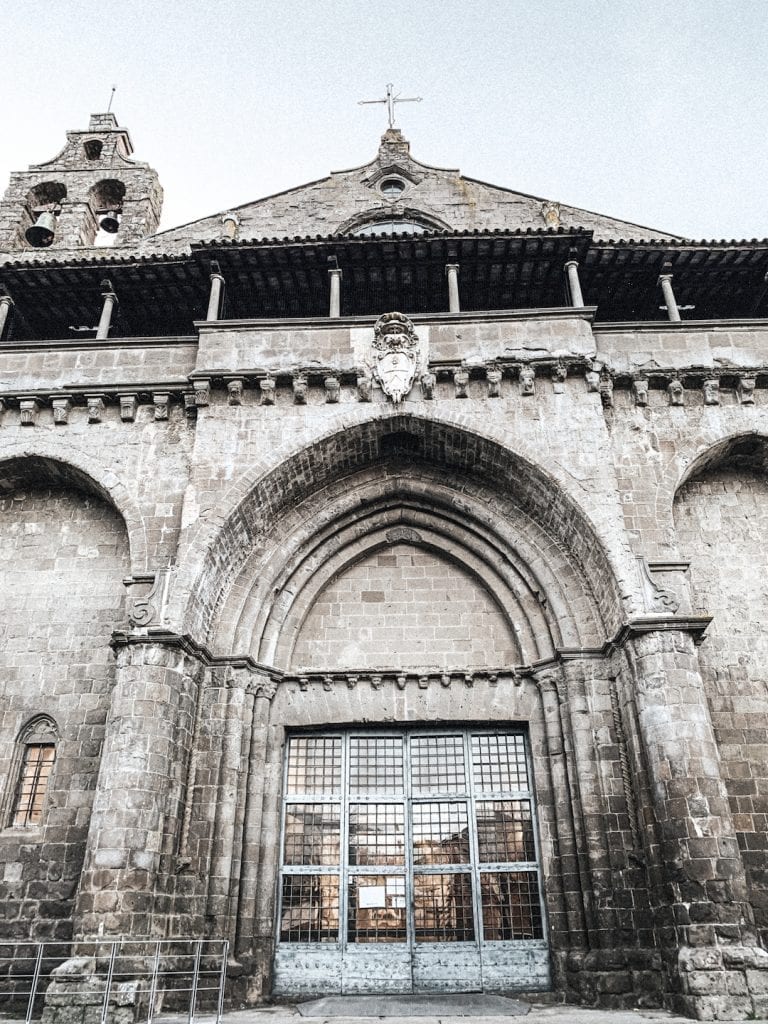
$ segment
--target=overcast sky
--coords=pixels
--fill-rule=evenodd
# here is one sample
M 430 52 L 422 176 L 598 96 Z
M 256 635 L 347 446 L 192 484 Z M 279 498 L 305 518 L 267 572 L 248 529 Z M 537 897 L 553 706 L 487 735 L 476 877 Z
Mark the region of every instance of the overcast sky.
M 9 172 L 49 159 L 61 149 L 66 129 L 87 127 L 89 113 L 106 110 L 112 84 L 118 85 L 112 110 L 132 134 L 136 156 L 157 168 L 166 194 L 162 227 L 180 224 L 371 160 L 387 122 L 383 107 L 359 106 L 357 100 L 383 96 L 388 80 L 405 96 L 421 95 L 424 102 L 400 106 L 398 121 L 419 161 L 459 169 L 468 176 L 698 239 L 768 237 L 768 0 L 348 0 L 63 0 L 0 0 L 1 179 L 5 188 Z

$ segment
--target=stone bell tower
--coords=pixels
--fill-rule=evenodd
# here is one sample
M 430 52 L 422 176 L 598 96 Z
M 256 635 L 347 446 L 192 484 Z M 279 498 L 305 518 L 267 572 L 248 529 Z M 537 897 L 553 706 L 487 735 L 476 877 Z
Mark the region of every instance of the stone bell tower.
M 69 131 L 64 149 L 52 160 L 12 174 L 9 186 L 0 205 L 0 251 L 46 250 L 74 250 L 100 245 L 131 246 L 156 230 L 161 214 L 163 193 L 156 172 L 145 163 L 132 160 L 133 147 L 128 131 L 118 125 L 114 113 L 91 114 L 88 129 Z

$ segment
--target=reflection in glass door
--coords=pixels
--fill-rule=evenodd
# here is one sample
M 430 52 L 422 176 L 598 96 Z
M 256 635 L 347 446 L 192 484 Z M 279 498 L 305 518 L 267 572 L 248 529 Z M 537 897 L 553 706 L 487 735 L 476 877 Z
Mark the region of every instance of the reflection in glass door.
M 547 987 L 548 975 L 527 742 L 523 731 L 432 731 L 413 729 L 400 732 L 346 732 L 290 736 L 287 747 L 275 992 L 282 994 L 324 991 L 450 991 Z

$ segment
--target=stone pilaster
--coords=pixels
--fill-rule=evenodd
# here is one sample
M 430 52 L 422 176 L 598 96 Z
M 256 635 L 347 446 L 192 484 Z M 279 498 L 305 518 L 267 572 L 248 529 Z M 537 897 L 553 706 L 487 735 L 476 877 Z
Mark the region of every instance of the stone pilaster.
M 182 786 L 177 768 L 188 760 L 192 741 L 200 664 L 176 645 L 157 642 L 119 646 L 116 675 L 88 837 L 85 862 L 77 898 L 74 926 L 76 938 L 107 934 L 135 938 L 164 932 L 164 917 L 168 908 L 168 881 L 181 829 Z
M 663 894 L 654 907 L 656 939 L 665 959 L 669 1002 L 675 1009 L 701 1019 L 728 1019 L 762 1015 L 768 955 L 758 947 L 746 885 L 693 636 L 682 627 L 632 632 L 625 647 L 633 676 L 641 754 L 647 770 L 654 823 L 649 853 L 660 877 Z

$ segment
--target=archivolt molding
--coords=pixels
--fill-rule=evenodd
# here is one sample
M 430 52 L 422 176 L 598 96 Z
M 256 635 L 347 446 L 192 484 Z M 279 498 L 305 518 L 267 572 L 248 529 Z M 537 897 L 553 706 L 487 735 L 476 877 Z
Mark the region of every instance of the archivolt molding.
M 617 523 L 600 537 L 583 505 L 541 463 L 541 451 L 534 439 L 511 438 L 505 426 L 486 423 L 484 430 L 476 430 L 469 417 L 453 411 L 420 411 L 419 415 L 387 409 L 372 414 L 370 407 L 346 409 L 328 419 L 325 432 L 318 437 L 316 424 L 250 466 L 205 519 L 192 525 L 180 556 L 175 603 L 170 617 L 206 642 L 228 592 L 254 549 L 262 547 L 274 524 L 292 507 L 333 480 L 339 479 L 371 465 L 384 467 L 387 461 L 379 446 L 383 435 L 400 431 L 412 434 L 421 445 L 421 455 L 413 464 L 432 465 L 459 475 L 461 482 L 453 494 L 457 502 L 480 480 L 537 525 L 580 570 L 586 586 L 600 608 L 603 634 L 615 632 L 627 614 L 634 614 L 643 607 L 629 550 Z
M 6 437 L 0 444 L 0 476 L 6 463 L 18 462 L 23 472 L 24 463 L 37 459 L 50 463 L 61 477 L 61 483 L 96 495 L 105 501 L 121 516 L 126 528 L 131 569 L 136 574 L 147 570 L 147 540 L 145 524 L 137 503 L 117 475 L 97 460 L 61 441 L 54 443 L 36 437 L 33 444 Z

